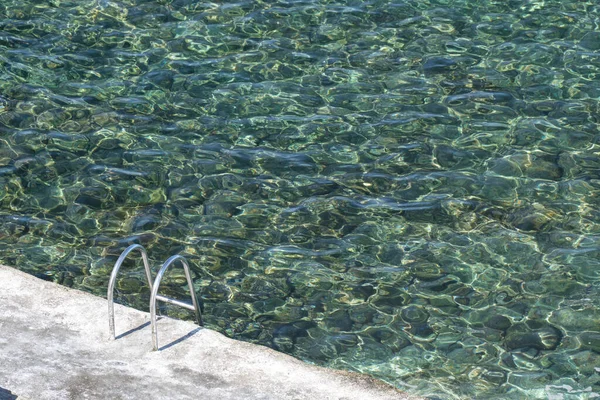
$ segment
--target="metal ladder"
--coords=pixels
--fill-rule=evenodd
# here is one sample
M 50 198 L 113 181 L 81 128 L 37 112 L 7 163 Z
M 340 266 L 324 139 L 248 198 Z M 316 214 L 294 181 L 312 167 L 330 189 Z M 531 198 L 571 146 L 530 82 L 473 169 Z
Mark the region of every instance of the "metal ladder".
M 199 326 L 203 326 L 202 318 L 187 261 L 182 255 L 175 255 L 167 259 L 160 269 L 154 281 L 152 280 L 151 271 L 148 260 L 147 253 L 144 247 L 138 244 L 133 244 L 124 250 L 114 265 L 110 278 L 107 292 L 108 304 L 109 327 L 110 339 L 115 341 L 114 308 L 114 288 L 118 272 L 122 264 L 131 251 L 138 250 L 141 254 L 149 286 L 151 291 L 150 306 L 153 351 L 158 351 L 158 338 L 156 324 L 156 301 L 158 300 L 185 308 L 195 312 L 196 320 Z M 158 290 L 162 279 L 168 267 L 177 261 L 179 261 L 183 266 L 192 302 L 191 304 L 158 294 Z

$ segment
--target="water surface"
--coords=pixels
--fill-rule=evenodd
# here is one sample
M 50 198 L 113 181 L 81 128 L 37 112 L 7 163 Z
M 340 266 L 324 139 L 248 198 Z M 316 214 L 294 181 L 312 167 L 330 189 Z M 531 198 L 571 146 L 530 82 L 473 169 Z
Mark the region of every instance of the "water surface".
M 120 252 L 132 242 L 146 245 L 156 269 L 168 256 L 180 252 L 192 263 L 208 326 L 235 338 L 260 343 L 319 365 L 364 372 L 411 392 L 442 399 L 582 399 L 600 396 L 600 134 L 600 6 L 591 1 L 562 0 L 250 1 L 241 2 L 64 0 L 11 0 L 0 3 L 0 262 L 59 283 L 104 295 L 110 271 Z M 118 283 L 121 301 L 145 310 L 149 296 L 140 264 L 125 271 Z M 185 298 L 184 273 L 173 269 L 166 292 Z M 185 311 L 173 309 L 169 314 L 189 319 Z

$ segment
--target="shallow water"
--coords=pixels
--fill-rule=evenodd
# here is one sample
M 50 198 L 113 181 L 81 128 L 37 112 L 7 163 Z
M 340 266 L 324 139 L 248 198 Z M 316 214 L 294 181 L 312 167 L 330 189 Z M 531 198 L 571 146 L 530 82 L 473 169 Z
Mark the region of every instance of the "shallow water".
M 522 399 L 527 398 L 582 399 L 600 396 L 600 134 L 600 6 L 591 1 L 494 0 L 478 1 L 259 1 L 202 3 L 197 1 L 19 0 L 0 3 L 0 262 L 62 284 L 104 295 L 110 270 L 120 252 L 132 242 L 146 245 L 156 269 L 168 256 L 181 252 L 192 263 L 208 326 L 235 338 L 259 343 L 321 365 L 364 372 L 415 393 L 441 398 Z M 121 301 L 146 310 L 148 294 L 142 267 L 126 269 L 118 284 Z M 173 269 L 166 292 L 185 298 L 183 273 Z M 169 308 L 169 314 L 189 319 L 185 311 Z

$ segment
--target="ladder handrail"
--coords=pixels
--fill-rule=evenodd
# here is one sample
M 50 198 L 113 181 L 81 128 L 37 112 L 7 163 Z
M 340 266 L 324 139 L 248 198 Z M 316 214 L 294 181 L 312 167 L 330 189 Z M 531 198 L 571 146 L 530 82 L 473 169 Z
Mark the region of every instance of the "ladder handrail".
M 159 300 L 173 304 L 195 311 L 197 322 L 199 326 L 203 326 L 202 318 L 190 273 L 189 266 L 185 258 L 180 255 L 174 255 L 167 259 L 159 271 L 152 286 L 152 292 L 150 300 L 151 325 L 152 331 L 152 337 L 153 349 L 154 351 L 158 350 L 158 342 L 156 324 L 156 301 Z M 164 296 L 158 295 L 158 290 L 164 274 L 169 266 L 178 260 L 183 264 L 183 265 L 192 301 L 192 305 L 173 299 Z
M 128 255 L 130 253 L 134 250 L 138 250 L 141 254 L 144 265 L 149 286 L 151 290 L 153 286 L 151 272 L 146 251 L 144 247 L 138 244 L 133 244 L 126 248 L 121 254 L 114 266 L 110 278 L 107 293 L 108 303 L 109 321 L 110 339 L 115 340 L 114 308 L 114 303 L 113 299 L 114 295 L 114 288 L 118 272 L 122 264 Z

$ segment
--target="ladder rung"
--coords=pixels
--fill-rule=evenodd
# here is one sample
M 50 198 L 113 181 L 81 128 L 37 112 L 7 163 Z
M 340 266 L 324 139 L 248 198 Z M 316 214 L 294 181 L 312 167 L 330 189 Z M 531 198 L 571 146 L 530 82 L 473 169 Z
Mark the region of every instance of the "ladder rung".
M 194 306 L 188 303 L 184 302 L 171 298 L 162 295 L 158 295 L 157 294 L 156 299 L 164 302 L 172 304 L 188 309 L 192 311 L 196 311 L 195 310 Z
M 158 350 L 158 342 L 156 324 L 156 301 L 158 300 L 178 306 L 195 312 L 196 320 L 198 325 L 202 326 L 202 318 L 188 264 L 184 257 L 177 255 L 172 256 L 166 260 L 158 272 L 153 283 L 147 255 L 145 249 L 140 244 L 133 244 L 124 250 L 115 264 L 110 277 L 107 296 L 109 307 L 109 326 L 111 339 L 115 340 L 114 317 L 114 304 L 113 300 L 114 288 L 118 271 L 121 265 L 129 253 L 134 250 L 139 250 L 142 256 L 149 286 L 151 290 L 150 303 L 150 315 L 151 321 L 153 350 Z M 162 279 L 168 267 L 176 261 L 180 261 L 183 267 L 192 302 L 191 304 L 158 294 L 158 290 Z
M 191 310 L 195 311 L 197 323 L 202 326 L 201 312 L 198 306 L 198 301 L 194 289 L 194 287 L 189 268 L 189 266 L 185 258 L 179 255 L 175 255 L 168 258 L 158 272 L 152 287 L 152 291 L 150 299 L 150 313 L 152 332 L 153 351 L 158 351 L 158 342 L 156 324 L 156 301 L 159 300 L 166 302 Z M 192 302 L 192 305 L 165 296 L 159 295 L 158 292 L 159 287 L 164 274 L 168 267 L 179 260 L 183 267 L 185 274 Z

